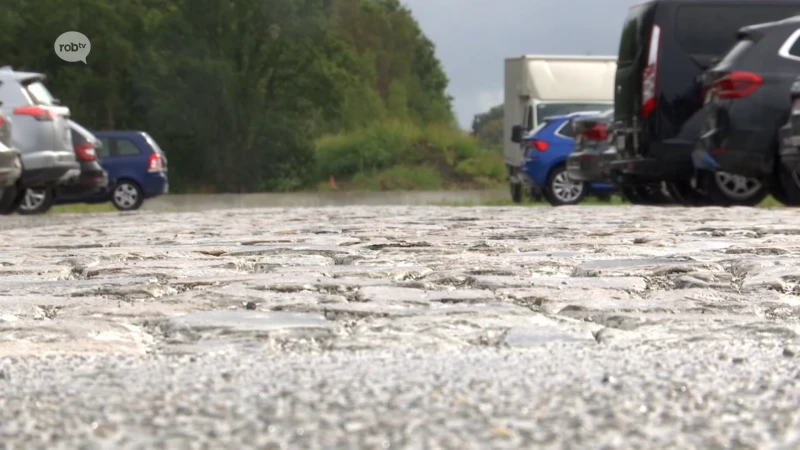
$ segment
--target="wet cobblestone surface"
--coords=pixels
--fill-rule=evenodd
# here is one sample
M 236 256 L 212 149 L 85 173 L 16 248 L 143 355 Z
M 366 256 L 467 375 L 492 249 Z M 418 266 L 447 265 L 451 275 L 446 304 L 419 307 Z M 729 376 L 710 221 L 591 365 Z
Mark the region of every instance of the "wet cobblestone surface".
M 796 210 L 609 207 L 524 208 L 355 207 L 263 209 L 174 214 L 145 213 L 5 218 L 0 228 L 0 448 L 413 448 L 417 449 L 556 448 L 797 448 L 800 444 L 800 320 L 800 227 Z

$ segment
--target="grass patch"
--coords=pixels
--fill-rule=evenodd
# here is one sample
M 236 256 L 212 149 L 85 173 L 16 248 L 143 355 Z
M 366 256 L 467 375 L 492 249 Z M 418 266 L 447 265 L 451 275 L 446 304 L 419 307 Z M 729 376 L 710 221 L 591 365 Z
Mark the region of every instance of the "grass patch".
M 53 206 L 48 213 L 53 214 L 63 214 L 86 213 L 116 212 L 118 210 L 109 202 L 104 203 L 94 204 L 87 204 L 81 203 L 57 205 Z
M 479 189 L 493 188 L 503 185 L 505 181 L 505 166 L 501 153 L 483 148 L 474 138 L 461 130 L 439 125 L 420 127 L 404 122 L 390 121 L 376 124 L 347 133 L 325 136 L 317 141 L 315 153 L 318 179 L 327 180 L 334 175 L 339 189 L 377 191 L 404 190 Z M 321 191 L 332 190 L 325 181 L 316 186 Z

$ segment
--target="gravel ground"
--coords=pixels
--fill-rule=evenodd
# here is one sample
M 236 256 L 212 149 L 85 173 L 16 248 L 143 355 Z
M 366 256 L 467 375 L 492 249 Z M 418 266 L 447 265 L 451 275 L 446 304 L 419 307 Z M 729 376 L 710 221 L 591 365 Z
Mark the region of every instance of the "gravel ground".
M 354 207 L 239 210 L 176 214 L 147 213 L 5 218 L 0 230 L 0 449 L 302 448 L 431 449 L 541 448 L 568 449 L 783 449 L 800 448 L 800 230 L 793 209 L 586 207 L 551 208 Z

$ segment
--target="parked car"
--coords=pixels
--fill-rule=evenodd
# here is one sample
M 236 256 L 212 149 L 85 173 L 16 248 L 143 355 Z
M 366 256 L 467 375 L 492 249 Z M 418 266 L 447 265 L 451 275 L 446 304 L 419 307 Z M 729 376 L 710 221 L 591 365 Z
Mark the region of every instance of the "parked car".
M 51 187 L 78 176 L 80 171 L 72 146 L 71 135 L 68 123 L 70 112 L 68 107 L 60 105 L 44 84 L 45 76 L 39 73 L 15 71 L 10 66 L 5 66 L 0 69 L 0 109 L 11 122 L 13 127 L 12 140 L 14 148 L 21 154 L 23 169 L 21 180 L 23 187 L 44 188 Z
M 772 195 L 783 204 L 789 206 L 800 206 L 800 76 L 797 76 L 790 89 L 790 99 L 791 109 L 786 123 L 779 129 L 778 136 L 778 167 L 776 167 L 777 179 L 773 181 Z
M 23 196 L 21 194 L 24 190 L 19 183 L 22 171 L 22 161 L 21 156 L 14 148 L 12 142 L 12 130 L 11 123 L 4 114 L 0 110 L 0 214 L 7 215 L 13 213 Z
M 554 206 L 578 204 L 591 192 L 602 195 L 609 195 L 613 190 L 613 186 L 608 184 L 588 183 L 571 179 L 567 174 L 566 165 L 566 160 L 575 147 L 575 137 L 572 121 L 577 118 L 595 115 L 600 111 L 575 113 L 563 116 L 547 117 L 540 124 L 523 142 L 525 149 L 522 168 L 525 184 L 540 188 L 547 202 Z
M 71 132 L 75 155 L 79 162 L 81 171 L 78 178 L 74 178 L 65 183 L 52 188 L 28 188 L 25 197 L 17 210 L 21 214 L 27 215 L 34 214 L 42 214 L 48 211 L 54 204 L 63 203 L 69 199 L 93 194 L 107 187 L 108 181 L 107 174 L 100 164 L 95 149 L 103 144 L 88 130 L 72 120 L 68 121 Z
M 573 130 L 575 137 L 575 147 L 567 160 L 567 173 L 570 179 L 585 182 L 610 184 L 611 180 L 607 172 L 608 164 L 616 158 L 616 151 L 611 138 L 613 130 L 610 126 L 613 119 L 613 108 L 597 115 L 577 118 L 572 121 Z
M 136 210 L 141 206 L 144 200 L 168 193 L 169 187 L 167 172 L 167 159 L 165 154 L 152 137 L 144 131 L 97 131 L 93 133 L 101 142 L 101 146 L 96 149 L 102 166 L 108 175 L 108 189 L 94 194 L 82 197 L 58 198 L 58 203 L 103 203 L 110 201 L 120 211 Z
M 780 181 L 779 146 L 780 127 L 786 123 L 792 106 L 790 92 L 800 70 L 800 15 L 792 18 L 742 28 L 738 34 L 738 42 L 717 65 L 708 71 L 705 78 L 707 94 L 705 102 L 709 112 L 702 128 L 702 138 L 696 147 L 693 160 L 695 167 L 699 170 L 714 172 L 725 171 L 740 177 L 759 180 L 761 184 L 759 191 L 747 200 L 748 204 L 755 205 L 768 195 L 767 186 L 771 186 L 779 198 L 785 197 Z M 742 189 L 756 189 L 739 181 Z M 711 184 L 710 194 L 718 194 Z
M 699 200 L 710 201 L 697 187 L 692 159 L 692 152 L 705 117 L 701 74 L 736 43 L 736 32 L 744 26 L 778 20 L 800 13 L 800 0 L 654 0 L 630 7 L 621 35 L 615 84 L 615 140 L 619 158 L 611 164 L 615 182 L 625 196 L 635 203 L 659 203 L 679 201 L 692 205 Z M 712 181 L 718 184 L 717 191 L 728 195 L 726 204 L 750 204 L 754 198 L 742 199 L 730 178 L 715 176 Z M 761 195 L 760 190 L 754 189 L 753 196 Z M 747 180 L 751 185 L 759 180 Z

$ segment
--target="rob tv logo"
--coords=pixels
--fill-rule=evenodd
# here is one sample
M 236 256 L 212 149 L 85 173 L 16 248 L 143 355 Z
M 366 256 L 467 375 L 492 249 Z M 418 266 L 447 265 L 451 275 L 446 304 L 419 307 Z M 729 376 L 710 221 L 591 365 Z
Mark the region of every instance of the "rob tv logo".
M 54 44 L 54 50 L 58 57 L 67 62 L 75 62 L 80 61 L 86 64 L 86 58 L 91 50 L 91 44 L 88 38 L 82 33 L 75 31 L 69 31 L 60 35 L 56 40 Z

